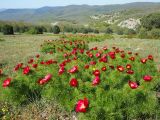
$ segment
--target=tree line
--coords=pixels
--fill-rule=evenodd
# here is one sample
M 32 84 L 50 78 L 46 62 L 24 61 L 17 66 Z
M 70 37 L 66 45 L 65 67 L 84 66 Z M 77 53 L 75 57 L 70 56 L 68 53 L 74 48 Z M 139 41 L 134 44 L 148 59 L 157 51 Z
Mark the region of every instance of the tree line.
M 57 34 L 61 33 L 59 32 L 66 33 L 82 33 L 86 34 L 91 33 L 95 33 L 97 34 L 101 32 L 102 33 L 110 34 L 115 33 L 119 35 L 135 35 L 139 37 L 140 38 L 160 38 L 160 13 L 153 13 L 142 17 L 141 21 L 141 25 L 135 30 L 126 28 L 122 28 L 117 26 L 107 26 L 105 30 L 104 31 L 100 31 L 99 29 L 88 27 L 81 26 L 65 25 L 61 24 L 53 26 L 48 24 L 38 25 L 33 24 L 29 23 L 19 22 L 8 22 L 0 21 L 0 32 L 4 32 L 2 33 L 6 35 L 10 34 L 19 33 L 38 34 L 42 34 L 45 32 Z

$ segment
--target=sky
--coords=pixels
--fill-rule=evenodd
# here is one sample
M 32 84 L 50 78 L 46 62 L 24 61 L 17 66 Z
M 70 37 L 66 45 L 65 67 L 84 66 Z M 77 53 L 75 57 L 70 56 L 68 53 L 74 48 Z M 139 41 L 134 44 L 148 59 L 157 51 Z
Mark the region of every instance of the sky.
M 134 2 L 160 2 L 160 0 L 0 0 L 0 9 L 5 8 L 38 8 L 46 6 L 59 6 L 74 5 L 72 4 L 77 5 L 85 4 L 92 5 L 98 5 L 115 4 L 120 4 Z

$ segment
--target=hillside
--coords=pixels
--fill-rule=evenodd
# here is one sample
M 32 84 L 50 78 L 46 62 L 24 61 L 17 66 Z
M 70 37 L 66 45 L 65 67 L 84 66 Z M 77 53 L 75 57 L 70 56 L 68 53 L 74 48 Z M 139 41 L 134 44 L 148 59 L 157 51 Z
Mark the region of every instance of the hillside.
M 138 2 L 134 3 L 123 4 L 109 5 L 96 5 L 92 6 L 86 5 L 73 5 L 57 7 L 48 7 L 48 6 L 36 9 L 8 9 L 0 11 L 0 20 L 7 20 L 12 21 L 10 20 L 18 21 L 22 21 L 36 23 L 34 22 L 43 23 L 49 23 L 59 21 L 69 21 L 77 23 L 87 23 L 91 20 L 90 16 L 92 16 L 102 14 L 107 14 L 115 12 L 120 12 L 121 14 L 120 18 L 129 17 L 137 17 L 150 13 L 160 11 L 160 3 L 141 2 L 137 3 Z

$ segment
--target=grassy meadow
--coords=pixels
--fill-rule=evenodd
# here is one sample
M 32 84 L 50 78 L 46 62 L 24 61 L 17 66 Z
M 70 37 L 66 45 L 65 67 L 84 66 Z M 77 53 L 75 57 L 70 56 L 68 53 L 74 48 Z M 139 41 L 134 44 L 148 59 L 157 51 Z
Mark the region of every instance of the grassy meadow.
M 5 36 L 1 34 L 0 37 L 0 68 L 2 68 L 5 74 L 10 75 L 8 74 L 12 73 L 13 68 L 17 63 L 22 62 L 26 63 L 27 60 L 33 56 L 37 54 L 44 54 L 40 52 L 41 46 L 45 40 L 54 40 L 59 38 L 59 35 L 50 34 L 36 35 L 20 34 L 22 35 L 7 35 Z M 19 120 L 23 119 L 28 120 L 32 119 L 36 120 L 40 120 L 52 118 L 57 119 L 57 118 L 61 120 L 68 119 L 75 120 L 76 118 L 75 112 L 69 113 L 71 112 L 66 112 L 65 107 L 56 101 L 52 100 L 47 101 L 46 99 L 40 99 L 42 100 L 32 102 L 28 105 L 24 107 L 23 106 L 17 107 L 12 109 L 11 113 L 6 113 L 5 112 L 6 117 L 9 114 L 10 114 L 9 117 L 15 119 L 15 120 Z M 127 51 L 131 51 L 135 53 L 139 53 L 142 58 L 148 56 L 146 55 L 152 54 L 159 70 L 160 72 L 160 41 L 159 39 L 153 40 L 155 39 L 145 39 L 131 38 L 133 39 L 125 38 L 121 38 L 121 36 L 116 35 L 112 35 L 114 36 L 113 38 L 98 42 L 89 42 L 89 48 L 93 48 L 96 47 L 101 48 L 105 46 L 109 47 L 107 48 L 118 47 Z
M 0 65 L 1 69 L 2 67 L 6 70 L 8 70 L 4 72 L 10 72 L 14 65 L 15 67 L 16 63 L 26 61 L 28 58 L 33 56 L 40 52 L 40 46 L 44 41 L 45 40 L 54 40 L 58 38 L 58 36 L 52 34 L 34 35 L 23 34 L 21 35 L 5 35 L 0 34 Z M 122 48 L 125 50 L 136 52 L 140 53 L 142 57 L 152 53 L 153 57 L 154 55 L 155 61 L 159 67 L 160 70 L 160 40 L 158 39 L 142 39 L 134 38 L 130 39 L 126 38 L 121 38 L 121 37 L 116 35 L 115 37 L 114 35 L 114 39 L 108 39 L 104 41 L 100 42 L 93 42 L 89 43 L 90 48 L 96 46 L 100 48 L 100 47 L 107 46 L 110 48 L 110 47 L 114 46 Z
M 114 36 L 114 39 L 110 39 L 100 42 L 96 42 L 90 43 L 90 47 L 96 46 L 100 47 L 107 46 L 110 48 L 114 46 L 117 47 L 121 48 L 125 50 L 132 51 L 136 53 L 136 52 L 140 54 L 143 57 L 147 56 L 148 54 L 152 54 L 154 56 L 155 60 L 155 61 L 159 67 L 159 71 L 160 69 L 160 40 L 158 39 L 142 39 L 134 38 L 130 39 L 126 38 L 121 38 L 118 36 Z
M 51 34 L 35 35 L 30 35 L 26 34 L 20 35 L 7 35 L 5 36 L 1 34 L 0 37 L 0 67 L 6 68 L 5 69 L 4 71 L 6 72 L 6 69 L 9 72 L 10 72 L 12 68 L 16 65 L 16 63 L 25 61 L 26 59 L 35 55 L 40 52 L 40 46 L 44 41 L 45 40 L 52 40 L 57 38 L 57 37 Z

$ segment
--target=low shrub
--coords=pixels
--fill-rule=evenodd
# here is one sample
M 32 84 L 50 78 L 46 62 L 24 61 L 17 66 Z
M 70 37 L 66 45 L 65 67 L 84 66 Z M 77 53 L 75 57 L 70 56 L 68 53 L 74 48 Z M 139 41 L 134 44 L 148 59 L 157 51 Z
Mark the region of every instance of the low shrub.
M 159 39 L 160 37 L 160 29 L 152 29 L 152 30 L 148 32 L 150 38 Z
M 41 27 L 32 27 L 28 30 L 30 31 L 27 31 L 27 33 L 32 34 L 43 34 L 43 28 Z
M 132 29 L 125 29 L 124 34 L 127 35 L 135 35 L 136 33 L 136 31 Z
M 105 31 L 105 34 L 112 34 L 113 32 L 113 30 L 112 29 L 108 27 Z
M 55 25 L 52 30 L 54 34 L 59 34 L 60 32 L 60 30 L 59 26 Z
M 13 26 L 9 25 L 5 25 L 2 27 L 2 31 L 4 35 L 13 35 L 14 33 Z
M 138 37 L 142 39 L 144 38 L 148 38 L 148 34 L 146 29 L 142 28 L 139 30 L 139 32 Z
M 70 112 L 77 111 L 77 118 L 84 120 L 85 119 L 89 119 L 93 120 L 98 119 L 102 120 L 109 119 L 150 119 L 148 118 L 156 119 L 156 118 L 160 111 L 159 110 L 160 105 L 156 96 L 157 88 L 160 84 L 160 77 L 155 65 L 154 59 L 152 55 L 142 58 L 137 53 L 133 53 L 130 51 L 125 51 L 115 47 L 109 49 L 106 47 L 99 49 L 96 46 L 88 50 L 88 47 L 85 47 L 86 44 L 81 44 L 77 41 L 59 40 L 60 44 L 57 43 L 57 41 L 49 41 L 44 43 L 45 49 L 48 46 L 54 46 L 55 54 L 50 53 L 44 56 L 37 55 L 24 64 L 20 63 L 15 66 L 13 75 L 8 77 L 1 82 L 0 91 L 0 101 L 7 102 L 13 105 L 25 105 L 38 100 L 44 99 L 48 99 L 50 100 L 55 99 L 58 103 L 64 107 L 66 111 Z M 60 48 L 59 50 L 58 45 Z

